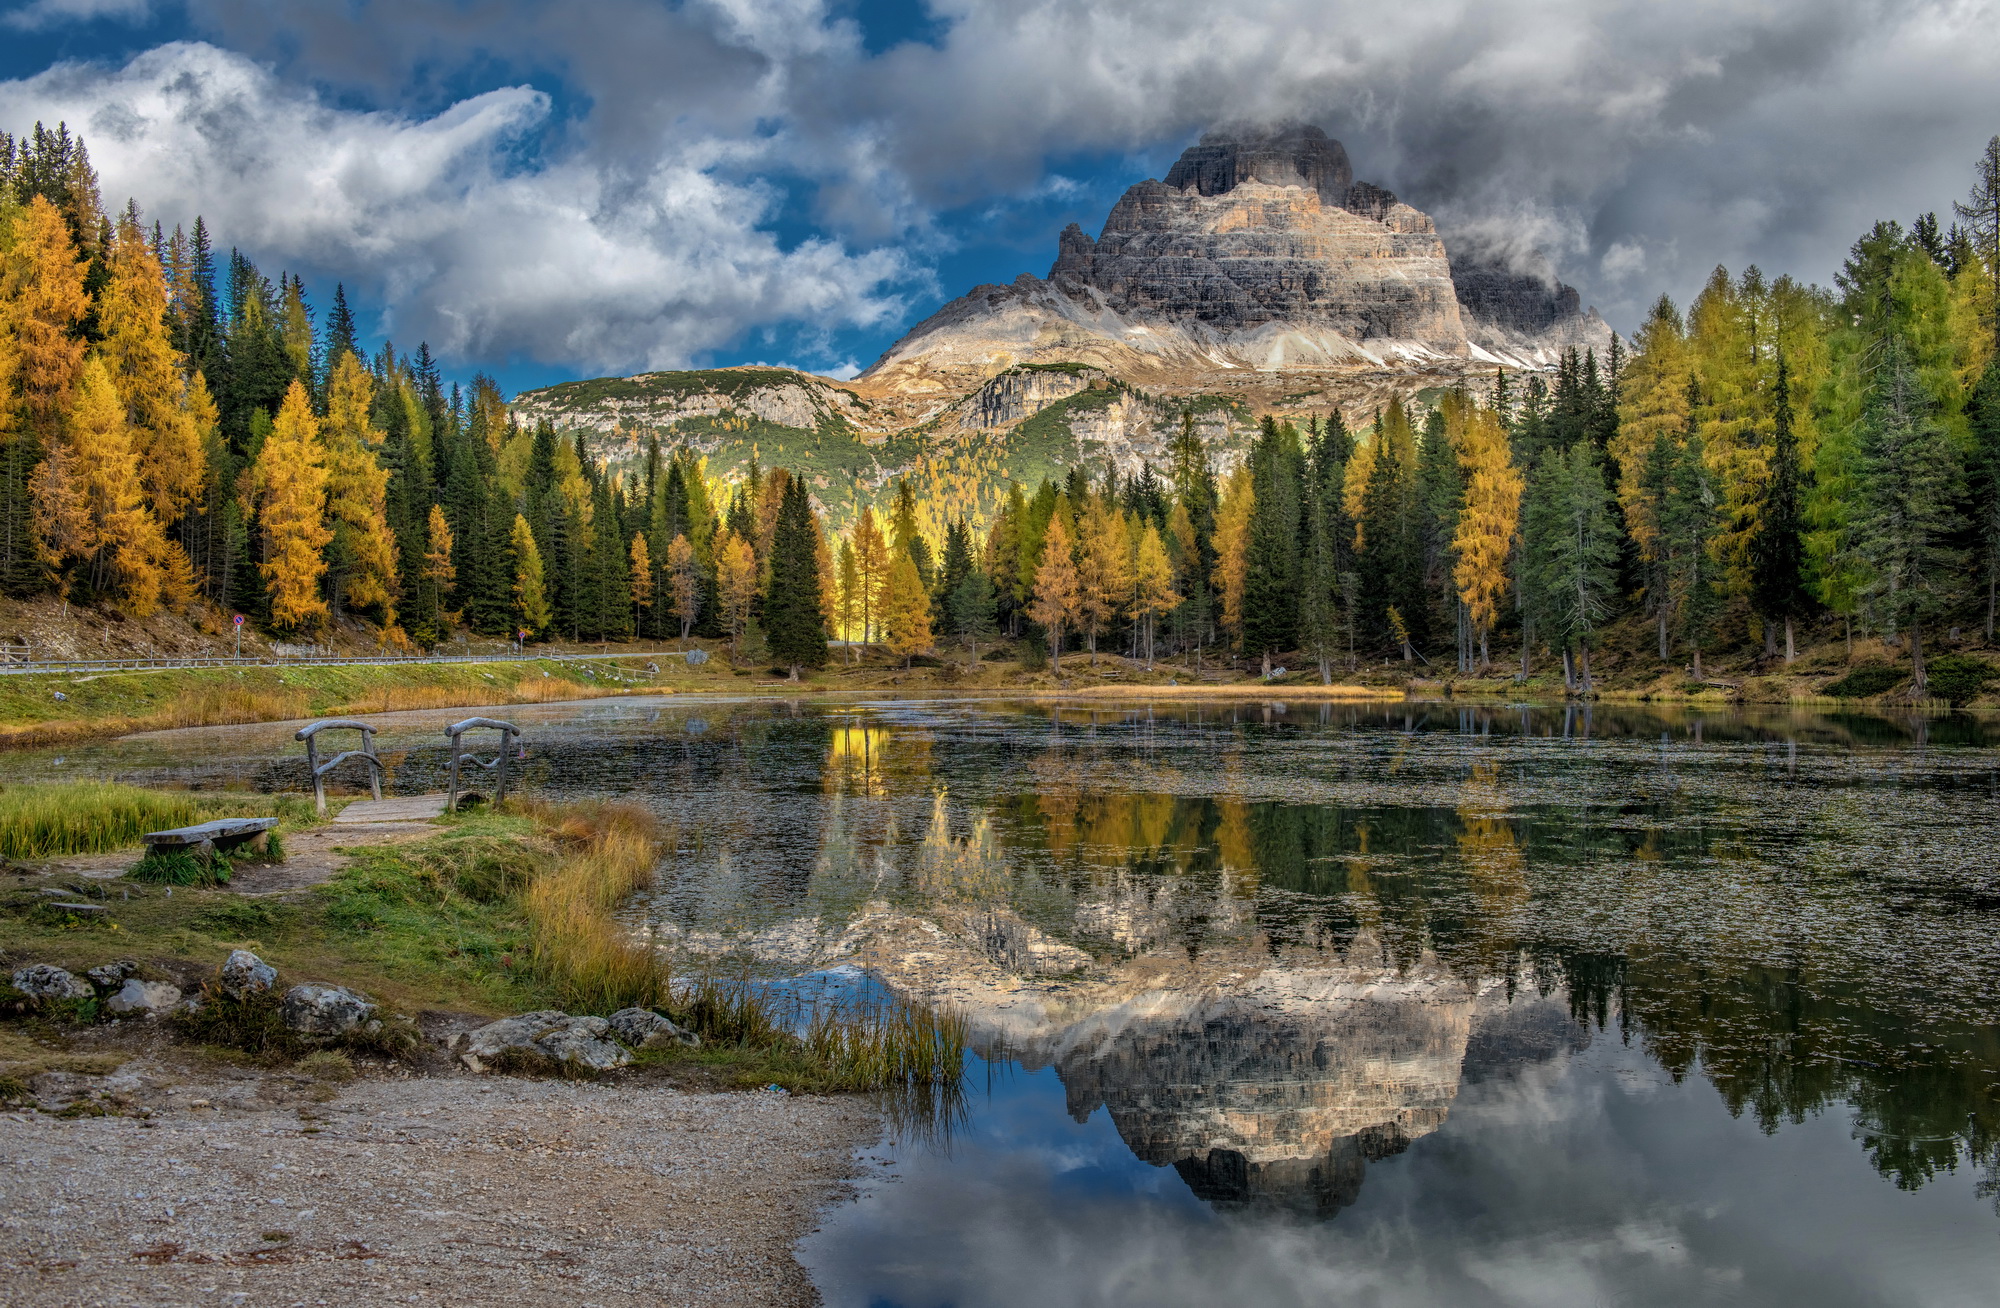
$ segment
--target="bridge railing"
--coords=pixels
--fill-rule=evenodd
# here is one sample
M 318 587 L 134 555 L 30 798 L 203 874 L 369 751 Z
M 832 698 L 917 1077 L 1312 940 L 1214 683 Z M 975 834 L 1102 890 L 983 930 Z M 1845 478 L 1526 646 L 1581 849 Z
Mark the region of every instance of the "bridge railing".
M 364 762 L 369 774 L 372 798 L 378 801 L 382 799 L 381 784 L 383 766 L 374 749 L 375 726 L 352 719 L 330 719 L 313 723 L 298 731 L 294 737 L 306 744 L 308 768 L 312 783 L 317 811 L 322 814 L 326 811 L 324 777 L 335 768 L 350 760 L 358 759 Z M 318 759 L 317 736 L 324 730 L 355 730 L 362 734 L 360 749 L 343 751 L 322 763 Z

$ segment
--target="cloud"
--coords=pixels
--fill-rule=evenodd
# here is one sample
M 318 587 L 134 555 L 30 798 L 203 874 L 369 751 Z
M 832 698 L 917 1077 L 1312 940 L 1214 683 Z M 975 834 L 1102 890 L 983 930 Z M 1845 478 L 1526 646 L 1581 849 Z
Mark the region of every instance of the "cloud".
M 132 194 L 174 219 L 198 211 L 261 257 L 350 279 L 365 268 L 391 307 L 398 337 L 584 369 L 681 363 L 785 327 L 841 359 L 858 331 L 893 338 L 920 296 L 965 290 L 926 282 L 926 265 L 1013 213 L 1032 217 L 1105 191 L 1107 159 L 1130 158 L 1133 182 L 1217 120 L 1305 118 L 1346 141 L 1358 173 L 1435 214 L 1448 239 L 1561 275 L 1628 329 L 1662 289 L 1688 296 L 1717 262 L 1828 281 L 1851 240 L 1875 218 L 1946 209 L 2000 118 L 2000 0 L 1798 0 L 1662 6 L 1647 0 L 1234 0 L 930 0 L 923 42 L 870 39 L 834 0 L 609 0 L 560 8 L 523 0 L 187 0 L 191 20 L 213 43 L 163 46 L 121 70 L 67 65 L 0 87 L 0 111 L 16 122 L 65 116 L 85 129 L 111 195 Z M 74 9 L 111 0 L 37 0 Z
M 869 326 L 899 321 L 904 304 L 884 289 L 907 271 L 894 250 L 856 251 L 821 236 L 784 248 L 765 227 L 776 200 L 769 187 L 724 176 L 729 144 L 701 135 L 643 157 L 602 158 L 585 151 L 521 161 L 550 125 L 551 97 L 528 86 L 503 87 L 459 100 L 427 117 L 340 108 L 238 54 L 200 43 L 177 43 L 149 51 L 118 70 L 64 63 L 30 79 L 0 84 L 0 121 L 65 120 L 85 134 L 112 204 L 131 194 L 170 225 L 202 214 L 225 239 L 292 270 L 360 283 L 391 307 L 390 332 L 464 357 L 532 359 L 598 369 L 677 367 L 756 328 L 783 322 Z
M 39 30 L 64 24 L 104 19 L 132 23 L 143 22 L 151 13 L 151 0 L 34 0 L 30 4 L 5 14 L 0 23 L 21 30 Z

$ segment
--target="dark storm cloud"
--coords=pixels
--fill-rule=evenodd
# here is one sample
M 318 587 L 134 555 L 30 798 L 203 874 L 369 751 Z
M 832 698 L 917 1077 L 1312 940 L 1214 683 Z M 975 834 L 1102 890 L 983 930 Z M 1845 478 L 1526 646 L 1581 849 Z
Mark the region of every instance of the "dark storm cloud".
M 1542 254 L 1623 327 L 1663 288 L 1684 296 L 1717 261 L 1827 280 L 1848 243 L 1871 219 L 1943 208 L 1963 190 L 1971 157 L 2000 124 L 2000 18 L 1989 3 L 1654 3 L 1649 0 L 1458 0 L 1390 6 L 1346 0 L 1082 0 L 932 4 L 927 43 L 887 43 L 818 0 L 709 0 L 548 5 L 506 0 L 339 0 L 281 5 L 192 0 L 190 17 L 214 43 L 162 46 L 122 70 L 73 65 L 0 87 L 0 111 L 96 124 L 111 192 L 150 195 L 174 217 L 201 207 L 274 257 L 330 269 L 366 257 L 403 330 L 478 352 L 532 357 L 587 368 L 679 363 L 776 323 L 890 332 L 925 286 L 922 262 L 982 213 L 1045 193 L 1051 157 L 1141 155 L 1159 160 L 1216 120 L 1306 118 L 1345 140 L 1360 175 L 1435 213 L 1451 236 L 1531 264 Z M 36 0 L 33 21 L 96 9 L 96 0 Z M 771 233 L 781 211 L 820 234 L 787 244 Z M 263 160 L 263 185 L 244 184 L 244 158 Z M 328 199 L 300 215 L 299 193 Z

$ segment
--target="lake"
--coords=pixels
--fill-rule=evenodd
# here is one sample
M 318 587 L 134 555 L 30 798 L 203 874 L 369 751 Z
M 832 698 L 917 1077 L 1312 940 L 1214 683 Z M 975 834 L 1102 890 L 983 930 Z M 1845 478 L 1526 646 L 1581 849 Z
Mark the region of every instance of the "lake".
M 625 909 L 631 927 L 702 967 L 948 1002 L 968 1015 L 973 1042 L 965 1097 L 947 1119 L 892 1132 L 801 1254 L 831 1305 L 1178 1304 L 1991 1304 L 2000 1268 L 2000 724 L 1964 716 L 1420 704 L 740 701 L 671 697 L 508 709 L 527 731 L 529 787 L 554 797 L 625 796 L 661 811 L 681 836 L 653 892 Z M 159 783 L 297 788 L 302 767 L 287 727 L 168 733 L 0 759 L 0 776 L 111 775 Z M 441 788 L 445 711 L 380 718 L 395 792 Z

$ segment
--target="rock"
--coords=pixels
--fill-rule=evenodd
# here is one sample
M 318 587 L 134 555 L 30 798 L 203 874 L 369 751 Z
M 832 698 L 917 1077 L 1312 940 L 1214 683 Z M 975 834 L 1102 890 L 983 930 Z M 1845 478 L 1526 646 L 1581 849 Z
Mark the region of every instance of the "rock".
M 107 1000 L 105 1009 L 113 1014 L 123 1016 L 153 1016 L 170 1009 L 181 1002 L 182 990 L 171 983 L 148 982 L 132 978 L 126 980 L 120 989 Z
M 120 960 L 89 969 L 85 976 L 100 991 L 115 992 L 122 988 L 127 980 L 136 974 L 137 966 L 132 960 Z
M 16 970 L 11 978 L 14 988 L 42 1002 L 57 1002 L 73 999 L 87 999 L 94 996 L 95 991 L 91 985 L 62 968 L 47 964 L 36 964 Z
M 699 1037 L 652 1010 L 634 1007 L 615 1012 L 608 1020 L 612 1033 L 626 1045 L 637 1048 L 653 1048 L 671 1044 L 699 1047 Z
M 544 1010 L 499 1020 L 460 1036 L 452 1048 L 475 1070 L 482 1070 L 484 1062 L 510 1052 L 600 1071 L 630 1064 L 631 1058 L 625 1049 L 606 1037 L 611 1024 L 601 1017 L 571 1016 L 560 1011 Z
M 220 969 L 220 982 L 222 991 L 233 999 L 241 1000 L 253 993 L 267 992 L 275 985 L 276 971 L 253 953 L 247 950 L 238 949 L 232 951 Z
M 301 1034 L 316 1036 L 340 1036 L 371 1022 L 377 1006 L 362 995 L 339 986 L 307 984 L 292 987 L 285 993 L 281 1006 L 281 1019 L 286 1027 Z

